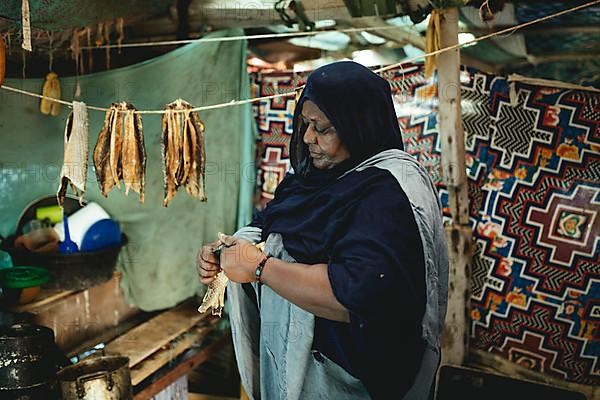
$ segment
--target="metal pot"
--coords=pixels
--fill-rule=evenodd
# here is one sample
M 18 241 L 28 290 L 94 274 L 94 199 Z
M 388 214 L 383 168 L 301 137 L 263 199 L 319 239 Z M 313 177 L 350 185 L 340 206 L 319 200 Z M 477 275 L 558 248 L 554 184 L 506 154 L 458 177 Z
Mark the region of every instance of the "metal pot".
M 117 356 L 92 356 L 81 361 L 74 365 L 64 368 L 58 372 L 58 378 L 61 388 L 63 400 L 101 399 L 106 400 L 130 400 L 133 398 L 128 357 Z
M 0 398 L 12 398 L 42 399 L 55 398 L 51 393 L 57 392 L 56 371 L 61 367 L 68 365 L 68 360 L 61 355 L 54 341 L 54 332 L 47 327 L 23 323 L 0 327 Z

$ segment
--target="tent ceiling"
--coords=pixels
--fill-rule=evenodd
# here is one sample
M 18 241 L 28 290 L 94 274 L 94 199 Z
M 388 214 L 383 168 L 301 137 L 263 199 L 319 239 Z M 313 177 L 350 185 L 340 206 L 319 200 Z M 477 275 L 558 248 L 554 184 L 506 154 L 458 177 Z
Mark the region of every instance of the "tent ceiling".
M 248 33 L 280 32 L 293 30 L 284 26 L 279 14 L 273 9 L 274 2 L 257 0 L 56 0 L 29 0 L 34 31 L 34 54 L 27 54 L 28 76 L 45 73 L 48 61 L 49 37 L 45 31 L 52 31 L 56 68 L 64 68 L 64 74 L 74 74 L 73 61 L 69 59 L 72 31 L 89 25 L 94 30 L 99 20 L 115 22 L 118 17 L 125 20 L 125 42 L 167 40 L 185 37 L 199 37 L 208 31 L 232 27 L 244 27 Z M 518 73 L 525 75 L 600 87 L 600 6 L 597 5 L 465 48 L 462 52 L 462 63 L 494 73 Z M 351 57 L 353 52 L 370 46 L 375 53 L 390 48 L 405 49 L 395 54 L 414 54 L 414 50 L 424 48 L 424 37 L 427 21 L 415 25 L 407 16 L 391 18 L 373 17 L 352 18 L 345 3 L 354 0 L 302 0 L 308 19 L 313 21 L 334 20 L 336 28 L 358 27 L 363 28 L 393 24 L 395 29 L 369 32 L 385 39 L 385 43 L 367 41 L 359 34 L 340 35 L 338 39 L 331 35 L 305 40 L 287 41 L 290 45 L 266 45 L 264 40 L 250 43 L 256 54 L 267 60 L 276 60 L 279 55 L 289 63 L 302 59 L 333 55 Z M 483 22 L 476 7 L 461 8 L 460 32 L 479 36 L 554 13 L 584 3 L 589 0 L 554 1 L 536 0 L 516 0 L 506 3 L 490 22 Z M 19 42 L 21 0 L 6 0 L 0 6 L 0 32 L 14 31 L 13 41 Z M 166 47 L 129 49 L 121 54 L 114 50 L 110 54 L 112 68 L 157 55 L 174 47 Z M 7 73 L 20 77 L 22 58 L 19 48 L 13 44 Z M 92 55 L 96 71 L 106 65 L 104 51 L 94 51 Z M 420 0 L 412 0 L 399 4 L 424 3 Z M 179 18 L 183 9 L 187 11 L 187 18 Z M 113 44 L 117 37 L 114 31 L 111 38 Z M 291 55 L 295 48 L 298 54 Z
M 94 25 L 99 21 L 114 21 L 120 17 L 130 21 L 148 18 L 166 11 L 174 1 L 168 0 L 29 0 L 30 10 L 30 19 L 32 27 L 52 31 L 56 31 L 77 28 Z M 5 19 L 4 26 L 11 25 L 20 26 L 22 5 L 22 0 L 3 0 L 0 4 L 0 16 Z
M 463 53 L 496 66 L 504 73 L 519 73 L 523 75 L 564 81 L 573 83 L 600 87 L 600 5 L 596 5 L 539 23 L 507 35 L 485 41 L 464 49 Z M 462 29 L 478 36 L 505 28 L 537 19 L 587 2 L 590 0 L 550 1 L 521 1 L 506 4 L 503 10 L 497 14 L 492 22 L 487 24 L 482 22 L 477 11 L 471 7 L 466 7 L 461 10 Z

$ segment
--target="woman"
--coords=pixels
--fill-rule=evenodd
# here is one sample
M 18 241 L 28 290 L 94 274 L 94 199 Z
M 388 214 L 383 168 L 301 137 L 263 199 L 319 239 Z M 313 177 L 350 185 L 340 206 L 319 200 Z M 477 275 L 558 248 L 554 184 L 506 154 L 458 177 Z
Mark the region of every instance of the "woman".
M 296 108 L 290 150 L 293 173 L 289 173 L 277 188 L 274 198 L 250 226 L 203 247 L 198 260 L 202 283 L 210 283 L 221 268 L 231 281 L 228 291 L 233 338 L 242 383 L 250 397 L 268 399 L 427 399 L 431 392 L 440 354 L 440 338 L 446 309 L 448 260 L 439 204 L 433 184 L 414 159 L 404 152 L 388 82 L 355 62 L 338 62 L 317 69 L 309 77 Z M 219 260 L 213 254 L 214 247 L 225 243 Z M 264 254 L 252 244 L 265 241 Z

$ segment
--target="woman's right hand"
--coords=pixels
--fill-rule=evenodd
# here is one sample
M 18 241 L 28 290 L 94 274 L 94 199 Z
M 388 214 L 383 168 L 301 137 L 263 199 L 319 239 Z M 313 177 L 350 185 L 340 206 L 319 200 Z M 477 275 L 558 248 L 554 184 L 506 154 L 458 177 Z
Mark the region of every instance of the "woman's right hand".
M 200 277 L 200 282 L 207 285 L 211 283 L 215 279 L 217 274 L 221 271 L 219 258 L 214 253 L 214 249 L 222 243 L 220 239 L 215 242 L 202 246 L 197 255 L 197 270 Z

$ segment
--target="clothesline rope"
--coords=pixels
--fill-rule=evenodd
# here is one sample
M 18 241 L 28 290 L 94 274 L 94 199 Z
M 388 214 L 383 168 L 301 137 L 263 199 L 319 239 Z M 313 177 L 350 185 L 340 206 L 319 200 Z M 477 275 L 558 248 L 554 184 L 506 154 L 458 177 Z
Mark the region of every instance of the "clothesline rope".
M 388 24 L 383 26 L 359 28 L 329 29 L 301 32 L 294 32 L 250 35 L 245 35 L 225 37 L 207 37 L 195 39 L 187 39 L 164 41 L 149 42 L 127 43 L 119 45 L 117 44 L 94 46 L 81 46 L 80 49 L 96 49 L 136 47 L 148 47 L 187 44 L 201 42 L 223 42 L 243 40 L 245 39 L 250 40 L 293 37 L 312 36 L 324 33 L 350 33 L 366 31 L 373 31 L 393 29 L 401 29 L 402 27 Z
M 393 64 L 374 70 L 375 73 L 381 73 L 427 57 L 458 49 L 490 38 L 510 32 L 514 32 L 522 28 L 576 11 L 598 4 L 600 0 L 596 0 L 564 10 L 517 25 L 476 38 L 466 42 L 450 46 L 428 53 L 407 59 L 401 62 Z M 191 110 L 196 112 L 246 104 L 266 100 L 282 97 L 294 96 L 297 90 L 304 86 L 300 86 L 289 92 L 241 100 L 232 100 L 229 102 L 206 106 L 196 107 Z M 1 85 L 2 89 L 26 95 L 58 102 L 65 105 L 72 107 L 72 102 L 51 98 L 34 93 L 4 85 Z M 166 110 L 137 110 L 136 113 L 141 114 L 164 114 Z M 110 109 L 87 105 L 88 109 L 106 112 Z M 352 28 L 362 32 L 367 29 L 357 28 Z M 223 39 L 221 38 L 206 38 L 209 39 Z M 203 39 L 196 39 L 192 41 L 199 41 Z M 395 26 L 390 26 L 390 28 L 398 28 Z M 314 32 L 306 32 L 307 34 Z M 262 35 L 254 35 L 255 37 Z

